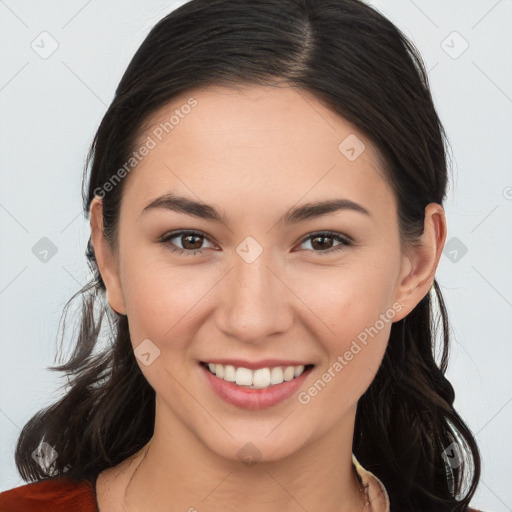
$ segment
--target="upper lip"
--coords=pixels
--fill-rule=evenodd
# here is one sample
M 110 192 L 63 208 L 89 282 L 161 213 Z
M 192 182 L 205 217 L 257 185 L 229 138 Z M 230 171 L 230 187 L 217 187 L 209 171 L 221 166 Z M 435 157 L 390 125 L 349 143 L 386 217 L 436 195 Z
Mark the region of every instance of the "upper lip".
M 265 359 L 258 361 L 249 361 L 241 359 L 221 359 L 213 358 L 201 361 L 201 362 L 208 363 L 226 365 L 231 365 L 235 367 L 242 367 L 254 370 L 269 367 L 284 366 L 282 367 L 293 366 L 305 366 L 312 363 L 303 362 L 295 360 L 271 359 Z

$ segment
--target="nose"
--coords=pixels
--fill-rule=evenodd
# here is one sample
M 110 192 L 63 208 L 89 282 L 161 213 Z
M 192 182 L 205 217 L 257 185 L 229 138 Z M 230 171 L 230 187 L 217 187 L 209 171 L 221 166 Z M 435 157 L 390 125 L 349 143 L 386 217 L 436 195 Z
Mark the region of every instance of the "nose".
M 235 255 L 232 269 L 219 284 L 218 291 L 218 304 L 216 308 L 217 328 L 227 336 L 234 338 L 244 343 L 261 344 L 268 340 L 269 336 L 286 332 L 291 327 L 293 320 L 293 293 L 287 286 L 285 272 L 278 266 L 270 261 L 270 251 L 264 251 L 257 259 L 249 263 L 239 256 Z

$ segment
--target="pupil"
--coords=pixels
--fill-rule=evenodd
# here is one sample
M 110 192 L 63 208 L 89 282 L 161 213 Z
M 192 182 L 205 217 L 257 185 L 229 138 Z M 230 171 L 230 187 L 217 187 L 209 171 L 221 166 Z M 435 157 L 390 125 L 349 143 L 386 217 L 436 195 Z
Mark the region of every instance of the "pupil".
M 187 235 L 183 238 L 186 240 L 192 238 L 194 238 L 198 239 L 199 245 L 199 247 L 186 247 L 186 243 L 184 244 L 183 244 L 186 249 L 190 249 L 193 250 L 199 248 L 201 244 L 201 237 L 197 235 Z M 197 246 L 197 241 L 196 244 Z
M 314 238 L 312 244 L 314 248 L 315 246 L 315 241 L 318 240 L 324 240 L 331 238 L 327 236 L 318 236 Z M 321 243 L 319 248 L 326 248 L 325 245 L 326 245 L 325 243 Z M 332 244 L 326 244 L 330 246 Z M 329 248 L 328 246 L 327 248 Z

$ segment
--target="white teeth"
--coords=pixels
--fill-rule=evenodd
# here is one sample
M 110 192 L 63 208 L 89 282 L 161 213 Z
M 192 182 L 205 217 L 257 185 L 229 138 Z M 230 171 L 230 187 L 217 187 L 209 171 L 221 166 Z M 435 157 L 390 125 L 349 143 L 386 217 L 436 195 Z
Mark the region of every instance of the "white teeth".
M 231 365 L 226 365 L 224 368 L 224 380 L 231 382 L 235 382 L 236 380 L 236 374 L 235 367 Z
M 274 384 L 278 384 L 283 382 L 284 381 L 283 376 L 283 371 L 281 367 L 273 367 L 271 371 L 271 383 Z
M 232 365 L 225 365 L 208 363 L 209 370 L 218 377 L 229 382 L 236 382 L 237 385 L 249 387 L 255 389 L 265 388 L 274 385 L 279 384 L 285 381 L 289 381 L 299 376 L 303 373 L 305 365 L 284 367 L 262 368 L 254 371 L 243 367 L 236 368 Z
M 294 378 L 294 367 L 290 366 L 288 368 L 287 366 L 284 372 L 284 380 L 287 381 L 288 381 Z
M 257 388 L 265 388 L 269 386 L 271 381 L 270 376 L 270 372 L 269 368 L 263 368 L 255 371 L 253 375 L 252 382 L 253 386 Z
M 253 384 L 252 379 L 253 381 L 253 375 L 251 370 L 246 368 L 240 367 L 236 369 L 236 384 L 249 386 Z M 217 374 L 218 377 L 222 378 L 222 375 Z M 218 368 L 221 365 L 217 365 L 217 370 Z

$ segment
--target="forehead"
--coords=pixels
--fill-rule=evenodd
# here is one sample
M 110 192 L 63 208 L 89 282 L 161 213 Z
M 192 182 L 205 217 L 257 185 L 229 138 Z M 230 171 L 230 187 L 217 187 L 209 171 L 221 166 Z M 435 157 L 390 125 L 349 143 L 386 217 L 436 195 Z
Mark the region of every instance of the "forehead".
M 386 181 L 378 155 L 369 140 L 353 125 L 330 109 L 309 92 L 292 87 L 260 86 L 226 87 L 217 86 L 188 91 L 161 109 L 146 122 L 135 149 L 145 144 L 151 148 L 129 176 L 124 196 L 140 211 L 150 199 L 171 191 L 179 191 L 211 203 L 220 202 L 234 193 L 250 201 L 263 194 L 269 201 L 283 201 L 295 203 L 301 199 L 313 200 L 335 195 L 350 195 L 352 200 L 368 201 L 368 194 L 387 199 L 388 207 L 394 204 L 393 194 Z

